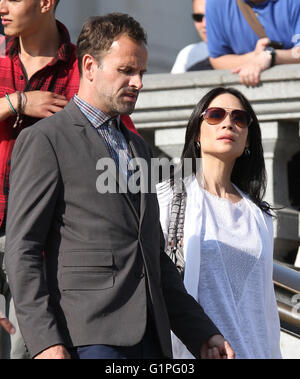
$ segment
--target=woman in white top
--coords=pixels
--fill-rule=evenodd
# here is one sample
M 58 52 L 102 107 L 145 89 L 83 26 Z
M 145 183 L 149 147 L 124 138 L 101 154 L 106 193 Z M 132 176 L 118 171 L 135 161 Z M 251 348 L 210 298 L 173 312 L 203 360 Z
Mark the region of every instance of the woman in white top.
M 165 236 L 167 252 L 184 274 L 184 281 L 187 291 L 196 299 L 232 346 L 237 358 L 281 358 L 279 345 L 280 327 L 272 279 L 273 261 L 273 231 L 270 205 L 262 201 L 265 192 L 266 178 L 260 127 L 256 116 L 248 100 L 236 89 L 219 87 L 211 91 L 197 104 L 188 123 L 182 159 L 190 158 L 193 163 L 192 175 L 184 178 L 185 190 L 180 195 L 184 200 L 183 212 L 179 217 L 183 236 L 181 240 L 179 222 L 172 220 L 175 188 L 174 180 L 160 184 L 158 188 L 162 228 Z M 172 335 L 174 358 L 193 358 L 182 343 Z M 196 160 L 201 157 L 201 169 L 197 169 Z M 178 206 L 175 210 L 175 217 L 178 212 Z

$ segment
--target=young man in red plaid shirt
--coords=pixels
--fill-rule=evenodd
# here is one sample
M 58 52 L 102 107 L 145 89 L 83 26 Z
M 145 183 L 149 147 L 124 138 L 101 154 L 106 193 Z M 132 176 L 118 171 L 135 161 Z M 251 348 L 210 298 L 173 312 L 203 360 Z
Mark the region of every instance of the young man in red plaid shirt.
M 70 37 L 66 27 L 55 19 L 55 10 L 60 0 L 0 0 L 0 15 L 5 34 L 7 36 L 5 53 L 0 50 L 0 292 L 5 295 L 7 302 L 9 317 L 16 327 L 16 333 L 11 336 L 11 342 L 7 333 L 2 335 L 4 343 L 0 343 L 0 357 L 11 358 L 26 358 L 26 353 L 22 339 L 18 329 L 14 313 L 14 309 L 2 264 L 4 251 L 5 224 L 9 184 L 10 162 L 12 150 L 16 139 L 21 130 L 33 124 L 41 118 L 48 117 L 64 108 L 77 91 L 79 84 L 79 75 L 76 56 L 75 47 L 70 41 Z M 129 116 L 125 116 L 122 120 L 129 129 L 136 131 Z

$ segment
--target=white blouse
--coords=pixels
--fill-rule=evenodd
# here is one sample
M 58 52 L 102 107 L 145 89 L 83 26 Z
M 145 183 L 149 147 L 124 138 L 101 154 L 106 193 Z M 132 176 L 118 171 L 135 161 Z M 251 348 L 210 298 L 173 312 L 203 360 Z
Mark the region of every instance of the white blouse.
M 195 177 L 191 177 L 186 183 L 187 189 L 187 198 L 184 231 L 184 253 L 186 264 L 184 282 L 187 290 L 201 305 L 206 313 L 212 320 L 234 349 L 237 358 L 258 359 L 281 358 L 280 347 L 280 327 L 272 278 L 273 262 L 273 233 L 271 217 L 266 215 L 240 191 L 242 198 L 237 204 L 211 194 L 200 187 Z M 159 186 L 158 195 L 161 212 L 161 223 L 165 237 L 167 236 L 172 195 L 170 190 L 162 192 Z M 174 358 L 194 358 L 173 333 L 172 340 Z

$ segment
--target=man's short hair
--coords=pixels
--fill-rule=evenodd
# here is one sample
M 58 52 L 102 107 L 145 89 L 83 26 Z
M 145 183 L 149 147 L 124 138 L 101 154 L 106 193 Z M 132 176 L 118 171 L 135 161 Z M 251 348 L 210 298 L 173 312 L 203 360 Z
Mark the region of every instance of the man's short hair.
M 82 60 L 85 54 L 89 54 L 100 61 L 103 54 L 109 50 L 112 44 L 118 36 L 126 35 L 138 43 L 143 43 L 147 44 L 147 35 L 139 23 L 133 18 L 127 14 L 119 13 L 111 13 L 106 15 L 93 17 L 89 18 L 84 24 L 77 41 L 77 52 L 78 64 L 80 75 L 82 74 Z

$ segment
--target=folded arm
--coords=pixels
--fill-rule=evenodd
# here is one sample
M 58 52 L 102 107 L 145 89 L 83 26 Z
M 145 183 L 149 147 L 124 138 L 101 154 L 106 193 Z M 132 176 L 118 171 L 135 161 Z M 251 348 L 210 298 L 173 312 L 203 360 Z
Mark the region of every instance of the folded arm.
M 68 102 L 66 97 L 52 92 L 46 91 L 27 91 L 23 100 L 23 107 L 22 114 L 36 118 L 43 118 L 48 117 L 61 110 L 66 106 Z M 18 109 L 18 96 L 16 91 L 15 93 L 9 94 L 9 101 L 5 96 L 0 99 L 0 122 L 6 119 L 14 114 L 13 108 L 17 113 Z
M 262 72 L 270 68 L 272 59 L 270 53 L 263 51 L 271 41 L 267 38 L 263 38 L 258 41 L 255 50 L 248 53 L 239 55 L 235 54 L 230 54 L 218 57 L 219 58 L 210 58 L 212 66 L 216 69 L 231 69 L 233 73 L 238 74 L 242 83 L 248 86 L 256 86 L 260 81 L 260 77 Z M 284 64 L 294 64 L 300 62 L 300 47 L 293 47 L 295 48 L 285 50 L 277 49 L 275 51 L 276 56 L 275 61 L 275 65 Z

